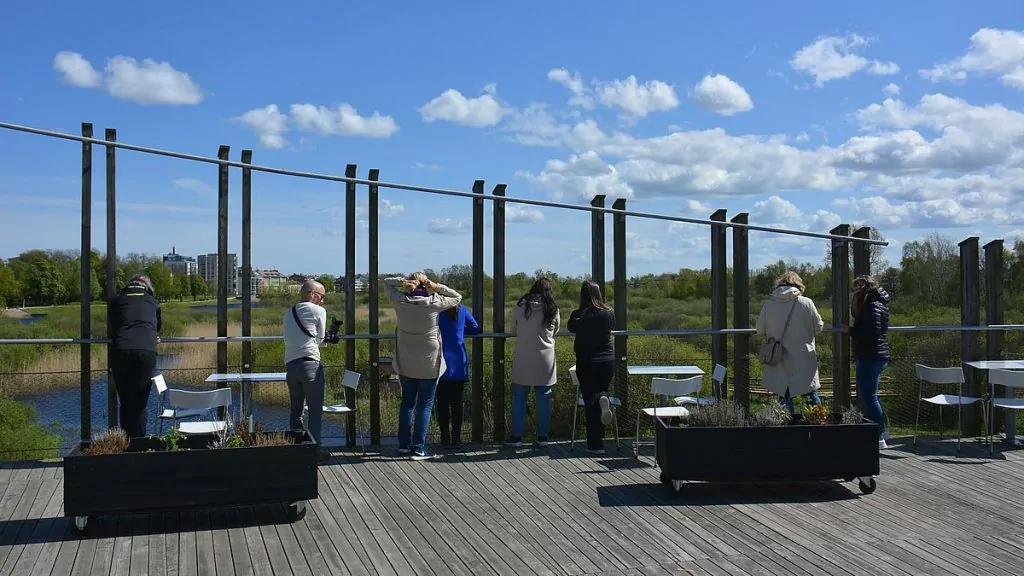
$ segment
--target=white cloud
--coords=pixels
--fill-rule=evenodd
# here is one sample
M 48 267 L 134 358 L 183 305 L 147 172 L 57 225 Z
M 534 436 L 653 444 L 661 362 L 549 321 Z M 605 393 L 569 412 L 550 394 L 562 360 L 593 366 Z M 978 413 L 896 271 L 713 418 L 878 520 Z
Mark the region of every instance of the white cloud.
M 214 189 L 211 185 L 204 181 L 199 179 L 186 177 L 173 180 L 172 183 L 176 186 L 183 189 L 204 194 L 209 194 L 213 193 Z
M 615 80 L 597 83 L 595 91 L 597 99 L 606 106 L 618 108 L 623 116 L 628 119 L 636 119 L 644 117 L 653 112 L 672 110 L 679 106 L 679 100 L 673 87 L 659 80 L 652 80 L 640 85 L 635 76 L 631 75 L 624 80 Z
M 535 175 L 529 172 L 520 172 L 516 175 L 526 178 L 537 188 L 551 192 L 555 198 L 561 198 L 565 192 L 569 192 L 579 199 L 588 201 L 597 195 L 605 195 L 611 198 L 619 197 L 628 198 L 633 197 L 633 191 L 622 179 L 617 169 L 613 166 L 607 164 L 593 151 L 571 156 L 568 162 L 552 159 L 546 163 L 543 171 Z
M 795 139 L 798 142 L 805 142 L 809 141 L 810 137 L 805 131 L 800 131 L 797 135 Z
M 549 70 L 547 77 L 548 79 L 559 83 L 566 87 L 573 94 L 567 103 L 571 106 L 587 109 L 592 109 L 595 102 L 585 87 L 578 72 L 570 74 L 569 71 L 563 68 Z
M 683 212 L 690 214 L 699 214 L 705 216 L 710 214 L 715 210 L 707 203 L 691 198 L 684 201 L 685 206 Z
M 357 110 L 349 104 L 341 103 L 335 109 L 308 104 L 292 104 L 290 108 L 290 117 L 292 122 L 298 129 L 328 135 L 358 136 L 372 138 L 387 138 L 395 134 L 400 129 L 392 117 L 382 115 L 376 111 L 370 116 L 360 116 Z
M 261 144 L 267 148 L 280 149 L 285 146 L 285 140 L 283 136 L 287 130 L 287 117 L 280 112 L 276 104 L 271 104 L 266 107 L 250 110 L 235 119 L 248 125 L 258 136 Z
M 405 208 L 404 205 L 395 203 L 387 199 L 380 199 L 378 209 L 378 215 L 387 218 L 396 216 L 405 212 Z
M 437 171 L 441 169 L 441 166 L 437 164 L 417 162 L 413 164 L 413 168 L 432 171 Z
M 967 79 L 968 74 L 973 73 L 998 75 L 1003 83 L 1018 90 L 1024 91 L 1024 32 L 989 28 L 981 28 L 970 37 L 970 46 L 964 55 L 956 59 L 936 65 L 932 68 L 919 70 L 920 76 L 933 82 L 944 81 L 961 82 Z
M 899 67 L 896 63 L 870 60 L 853 52 L 857 49 L 866 47 L 871 41 L 854 33 L 844 36 L 822 36 L 817 38 L 810 44 L 799 49 L 790 60 L 790 64 L 793 69 L 806 73 L 814 77 L 816 86 L 821 87 L 829 81 L 847 78 L 863 70 L 875 75 L 890 75 L 898 73 Z
M 61 51 L 54 57 L 53 68 L 62 74 L 62 81 L 73 86 L 88 88 L 100 87 L 103 78 L 81 54 L 68 51 Z
M 883 92 L 886 96 L 890 97 L 894 97 L 899 95 L 901 90 L 900 86 L 893 83 L 889 83 L 883 88 Z
M 833 206 L 847 211 L 855 217 L 860 218 L 876 226 L 899 227 L 932 229 L 937 228 L 949 228 L 975 225 L 998 226 L 1018 226 L 1024 223 L 1024 213 L 994 206 L 967 207 L 953 198 L 947 198 L 899 203 L 893 203 L 885 197 L 876 196 L 865 198 L 841 198 L 833 201 Z
M 123 56 L 116 56 L 108 61 L 105 68 L 107 92 L 112 96 L 142 104 L 190 105 L 199 103 L 203 98 L 200 88 L 187 73 L 176 70 L 168 62 L 160 62 L 147 58 L 140 63 L 134 58 Z
M 692 97 L 698 105 L 724 116 L 731 116 L 738 113 L 746 112 L 753 109 L 754 105 L 750 96 L 742 86 L 725 75 L 707 75 L 693 88 Z
M 842 222 L 842 218 L 837 214 L 824 210 L 818 210 L 808 213 L 804 212 L 791 202 L 776 195 L 773 195 L 766 199 L 755 203 L 753 208 L 750 212 L 750 223 L 758 225 L 780 227 L 799 230 L 808 230 L 817 231 L 830 230 Z
M 473 98 L 468 98 L 456 89 L 449 89 L 425 104 L 418 109 L 424 121 L 430 123 L 436 121 L 445 121 L 472 127 L 483 127 L 494 126 L 500 122 L 506 111 L 496 97 L 496 90 L 494 85 L 488 85 L 480 96 Z
M 451 234 L 463 234 L 472 231 L 472 223 L 471 219 L 436 218 L 432 220 L 428 223 L 427 230 L 429 233 L 446 235 Z
M 508 223 L 538 223 L 544 221 L 544 214 L 537 208 L 529 205 L 513 204 L 506 204 L 505 218 Z
M 177 70 L 167 62 L 160 62 L 147 58 L 140 62 L 131 57 L 119 55 L 108 60 L 104 70 L 105 76 L 101 77 L 88 60 L 78 53 L 62 50 L 54 57 L 53 68 L 62 73 L 62 81 L 73 86 L 88 88 L 104 86 L 110 96 L 146 105 L 194 105 L 202 101 L 203 95 L 198 85 L 187 73 Z

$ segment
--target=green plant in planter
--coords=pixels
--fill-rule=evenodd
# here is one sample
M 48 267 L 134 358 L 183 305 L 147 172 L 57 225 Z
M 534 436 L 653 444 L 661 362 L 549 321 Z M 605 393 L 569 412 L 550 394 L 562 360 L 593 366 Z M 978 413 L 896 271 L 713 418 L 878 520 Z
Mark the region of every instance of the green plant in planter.
M 864 417 L 861 411 L 854 406 L 850 406 L 843 410 L 841 417 L 842 424 L 860 424 L 864 422 Z
M 183 437 L 177 428 L 171 427 L 161 438 L 166 451 L 179 451 L 179 442 Z
M 713 405 L 703 406 L 697 406 L 689 409 L 689 416 L 685 422 L 692 427 L 742 427 L 746 425 L 746 417 L 742 409 L 732 401 L 722 401 Z
M 823 403 L 809 408 L 804 413 L 804 422 L 811 425 L 823 425 L 828 423 L 829 419 L 829 410 Z
M 125 432 L 120 429 L 111 429 L 97 436 L 83 452 L 85 455 L 119 454 L 126 452 L 129 446 L 129 440 Z
M 761 408 L 752 414 L 750 418 L 750 425 L 756 427 L 779 426 L 785 426 L 790 420 L 790 415 L 787 408 L 779 402 L 773 401 L 769 401 L 761 406 Z

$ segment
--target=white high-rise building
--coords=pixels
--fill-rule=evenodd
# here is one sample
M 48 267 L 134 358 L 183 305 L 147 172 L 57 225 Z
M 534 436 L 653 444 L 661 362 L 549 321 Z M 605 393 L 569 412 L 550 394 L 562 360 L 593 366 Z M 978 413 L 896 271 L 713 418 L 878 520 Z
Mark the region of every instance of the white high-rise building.
M 197 256 L 197 263 L 198 273 L 209 286 L 213 286 L 216 283 L 218 275 L 218 255 L 216 252 Z M 237 254 L 232 253 L 227 254 L 228 260 L 228 293 L 238 295 L 239 285 Z
M 197 273 L 197 264 L 195 258 L 185 256 L 176 253 L 176 248 L 172 245 L 172 252 L 163 256 L 163 264 L 176 276 L 184 275 L 189 276 Z

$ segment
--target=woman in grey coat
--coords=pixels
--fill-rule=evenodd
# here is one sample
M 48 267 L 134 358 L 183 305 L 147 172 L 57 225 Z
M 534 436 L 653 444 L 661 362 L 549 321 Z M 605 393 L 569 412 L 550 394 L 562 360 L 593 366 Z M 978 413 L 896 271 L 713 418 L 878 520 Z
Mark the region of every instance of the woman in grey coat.
M 527 400 L 531 389 L 535 391 L 537 402 L 537 445 L 546 447 L 551 414 L 551 398 L 556 378 L 555 337 L 560 325 L 559 311 L 553 295 L 551 282 L 544 277 L 535 281 L 530 291 L 519 300 L 513 312 L 512 323 L 512 332 L 516 334 L 515 349 L 511 371 L 512 406 L 510 436 L 506 444 L 517 447 L 523 446 L 522 436 L 524 432 Z
M 394 368 L 400 379 L 402 390 L 402 400 L 399 410 L 399 453 L 412 455 L 412 460 L 425 460 L 433 457 L 426 449 L 426 436 L 438 380 L 446 370 L 438 319 L 440 313 L 460 304 L 462 297 L 458 292 L 428 279 L 421 271 L 407 277 L 385 278 L 384 285 L 390 301 L 394 304 L 398 323 L 396 330 L 397 341 L 393 362 Z M 415 427 L 411 430 L 414 410 L 415 414 Z

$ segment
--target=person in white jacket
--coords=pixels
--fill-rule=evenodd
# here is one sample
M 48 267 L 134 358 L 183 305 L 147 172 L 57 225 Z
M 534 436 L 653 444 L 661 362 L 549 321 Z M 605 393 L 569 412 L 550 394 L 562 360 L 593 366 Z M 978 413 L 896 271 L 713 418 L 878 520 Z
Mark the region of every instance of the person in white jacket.
M 769 300 L 763 304 L 756 325 L 757 334 L 765 338 L 773 338 L 782 344 L 782 356 L 780 362 L 770 365 L 762 365 L 762 385 L 777 396 L 790 412 L 794 412 L 793 397 L 804 396 L 813 406 L 822 403 L 817 391 L 820 387 L 815 337 L 823 328 L 823 322 L 812 300 L 804 296 L 805 286 L 798 274 L 790 270 L 779 278 Z
M 512 331 L 516 334 L 515 348 L 510 375 L 512 398 L 510 436 L 505 444 L 516 447 L 523 446 L 522 436 L 524 432 L 527 400 L 531 390 L 535 391 L 537 403 L 537 446 L 547 446 L 553 388 L 557 380 L 555 346 L 555 336 L 560 326 L 560 315 L 553 293 L 551 282 L 545 278 L 540 278 L 534 283 L 529 292 L 519 299 L 512 315 Z
M 400 277 L 384 279 L 384 285 L 390 301 L 394 304 L 398 323 L 396 330 L 397 339 L 393 362 L 394 368 L 400 379 L 402 390 L 402 399 L 399 411 L 399 454 L 411 454 L 412 460 L 426 460 L 433 456 L 426 450 L 426 436 L 439 377 L 446 371 L 437 317 L 444 311 L 460 304 L 463 296 L 451 288 L 431 281 L 420 271 L 405 278 Z M 414 410 L 415 414 L 415 427 L 411 430 Z

